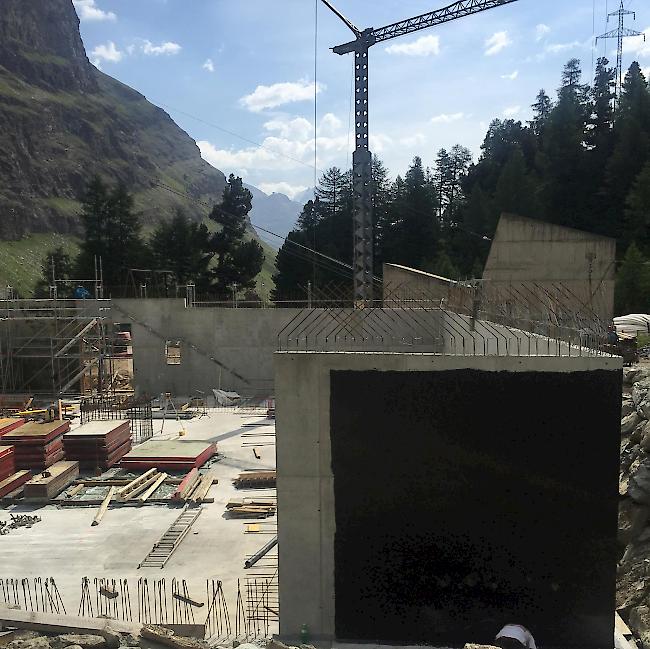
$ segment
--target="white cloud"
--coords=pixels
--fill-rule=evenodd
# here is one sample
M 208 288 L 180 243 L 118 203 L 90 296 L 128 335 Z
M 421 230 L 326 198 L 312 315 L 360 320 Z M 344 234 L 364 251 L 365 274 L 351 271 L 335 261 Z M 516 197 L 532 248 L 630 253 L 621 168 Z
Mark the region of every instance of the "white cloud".
M 131 44 L 125 48 L 127 53 L 130 55 L 131 55 L 134 53 L 135 49 L 135 45 Z
M 73 3 L 81 21 L 115 21 L 117 18 L 116 14 L 110 11 L 105 11 L 96 6 L 96 0 L 73 0 Z
M 425 144 L 427 140 L 426 136 L 422 133 L 416 133 L 409 136 L 403 137 L 399 139 L 399 145 L 407 147 L 413 147 Z
M 459 112 L 452 114 L 442 114 L 432 117 L 430 121 L 435 124 L 440 124 L 438 123 L 446 124 L 461 120 L 465 117 L 464 112 Z
M 93 58 L 93 63 L 98 67 L 98 63 L 105 61 L 113 63 L 116 63 L 121 61 L 123 57 L 123 53 L 118 50 L 114 42 L 109 41 L 105 44 L 99 45 L 92 50 L 91 55 Z
M 501 31 L 495 33 L 485 41 L 485 55 L 490 56 L 495 55 L 513 43 L 510 38 L 507 31 Z
M 246 177 L 251 172 L 288 171 L 314 165 L 314 148 L 313 123 L 302 117 L 273 118 L 263 125 L 268 134 L 262 141 L 259 147 L 248 147 L 240 149 L 223 149 L 208 141 L 199 141 L 198 144 L 203 158 L 209 163 L 227 173 L 233 172 Z M 348 136 L 347 129 L 336 116 L 328 114 L 321 119 L 318 130 L 318 158 L 316 163 L 319 168 L 326 168 L 333 164 L 342 165 L 354 145 L 353 138 Z M 372 151 L 379 153 L 393 143 L 393 139 L 382 133 L 377 133 L 370 137 Z M 265 182 L 269 183 L 273 180 L 267 178 Z
M 545 47 L 545 52 L 555 54 L 564 52 L 581 47 L 584 44 L 579 41 L 572 41 L 574 42 L 562 43 L 550 44 Z
M 279 193 L 284 194 L 293 200 L 295 196 L 303 192 L 308 188 L 307 186 L 293 185 L 284 181 L 273 183 L 271 182 L 258 184 L 257 187 L 266 194 Z
M 550 33 L 551 29 L 548 25 L 541 23 L 536 26 L 535 31 L 536 41 L 538 42 L 542 40 L 546 35 Z
M 642 72 L 647 80 L 650 80 L 650 66 L 649 66 L 645 68 L 642 68 Z
M 519 71 L 515 70 L 510 74 L 501 75 L 501 78 L 505 80 L 509 80 L 513 81 L 517 79 L 519 75 Z
M 215 69 L 214 66 L 212 59 L 208 58 L 204 63 L 202 66 L 202 69 L 206 70 L 211 73 L 213 73 Z
M 384 49 L 390 54 L 401 54 L 409 56 L 421 56 L 438 55 L 440 51 L 440 38 L 437 36 L 430 35 L 423 36 L 414 41 L 407 43 L 402 43 L 391 45 Z
M 319 129 L 319 134 L 326 135 L 332 135 L 338 131 L 341 128 L 342 124 L 341 120 L 331 113 L 328 113 L 323 116 Z
M 512 118 L 516 116 L 520 113 L 521 109 L 521 106 L 517 105 L 515 106 L 507 107 L 503 112 L 503 116 L 506 118 Z
M 645 42 L 643 36 L 631 37 L 625 39 L 624 46 L 624 52 L 639 57 L 643 57 L 650 56 L 650 26 L 643 31 L 645 38 Z
M 259 112 L 268 108 L 275 108 L 282 105 L 299 101 L 303 101 L 312 99 L 314 95 L 314 89 L 318 93 L 322 92 L 325 88 L 325 84 L 317 83 L 315 87 L 313 82 L 309 82 L 305 80 L 301 80 L 297 82 L 286 82 L 278 83 L 268 86 L 259 85 L 252 93 L 241 98 L 239 103 L 252 112 Z
M 267 131 L 276 132 L 283 138 L 302 140 L 309 138 L 313 133 L 313 124 L 308 120 L 301 117 L 297 117 L 289 120 L 283 119 L 274 119 L 265 123 L 264 127 Z
M 142 50 L 145 55 L 151 55 L 155 56 L 164 55 L 175 55 L 179 53 L 182 48 L 179 44 L 172 42 L 165 42 L 155 46 L 150 40 L 143 40 Z

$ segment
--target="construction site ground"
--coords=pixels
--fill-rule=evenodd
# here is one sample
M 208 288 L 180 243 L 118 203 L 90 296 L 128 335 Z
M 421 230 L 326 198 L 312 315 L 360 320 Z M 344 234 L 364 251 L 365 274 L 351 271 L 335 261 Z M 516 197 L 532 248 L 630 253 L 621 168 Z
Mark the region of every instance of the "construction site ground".
M 37 513 L 43 520 L 30 528 L 21 528 L 1 537 L 0 579 L 20 579 L 28 577 L 54 578 L 69 614 L 76 614 L 79 608 L 82 577 L 89 577 L 92 585 L 94 578 L 128 579 L 135 614 L 138 578 L 187 580 L 190 597 L 199 602 L 206 602 L 206 579 L 221 580 L 230 615 L 234 620 L 237 598 L 237 581 L 241 581 L 242 598 L 246 604 L 245 578 L 275 573 L 277 566 L 277 546 L 252 570 L 244 570 L 244 562 L 270 540 L 276 527 L 276 516 L 264 520 L 260 533 L 245 533 L 246 526 L 253 521 L 228 517 L 225 506 L 230 499 L 251 496 L 275 496 L 275 490 L 237 490 L 232 483 L 239 473 L 251 469 L 275 469 L 275 448 L 273 444 L 275 425 L 262 414 L 240 413 L 235 410 L 210 409 L 207 416 L 182 422 L 186 440 L 208 440 L 217 444 L 220 460 L 211 467 L 219 481 L 208 491 L 214 502 L 203 505 L 203 511 L 163 569 L 145 568 L 138 569 L 138 565 L 183 510 L 154 503 L 136 507 L 111 507 L 97 527 L 91 526 L 97 507 L 12 506 L 0 511 L 0 520 L 9 518 L 10 513 Z M 154 439 L 173 441 L 179 438 L 181 423 L 171 419 L 166 421 L 161 435 L 162 420 L 154 421 Z M 260 446 L 253 449 L 256 430 L 264 434 Z M 196 622 L 203 623 L 207 606 L 197 611 Z

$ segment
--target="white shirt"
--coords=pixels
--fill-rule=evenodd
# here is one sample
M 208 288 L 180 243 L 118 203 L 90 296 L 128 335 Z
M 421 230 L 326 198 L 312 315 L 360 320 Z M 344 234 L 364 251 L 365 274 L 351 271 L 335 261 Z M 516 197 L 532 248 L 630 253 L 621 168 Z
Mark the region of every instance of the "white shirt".
M 520 625 L 508 624 L 500 631 L 496 637 L 497 640 L 501 638 L 508 638 L 518 640 L 527 649 L 537 649 L 533 636 L 526 628 Z

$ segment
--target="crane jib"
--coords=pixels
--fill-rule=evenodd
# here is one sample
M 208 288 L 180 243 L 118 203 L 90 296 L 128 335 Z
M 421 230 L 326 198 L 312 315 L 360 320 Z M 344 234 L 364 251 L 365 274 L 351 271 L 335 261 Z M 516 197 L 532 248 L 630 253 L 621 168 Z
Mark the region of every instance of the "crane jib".
M 449 22 L 468 16 L 512 3 L 518 0 L 461 0 L 440 9 L 375 29 L 371 28 L 365 30 L 353 41 L 332 48 L 333 52 L 341 55 L 365 49 L 377 43 Z

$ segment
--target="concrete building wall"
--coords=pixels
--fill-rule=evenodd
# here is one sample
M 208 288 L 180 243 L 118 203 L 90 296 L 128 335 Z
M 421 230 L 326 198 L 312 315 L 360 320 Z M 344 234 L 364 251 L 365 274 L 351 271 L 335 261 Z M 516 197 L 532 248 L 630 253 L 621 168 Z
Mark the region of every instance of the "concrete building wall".
M 238 391 L 245 395 L 260 392 L 273 392 L 273 354 L 278 348 L 278 334 L 285 324 L 300 313 L 301 309 L 240 309 L 218 308 L 185 308 L 184 300 L 168 299 L 113 299 L 112 304 L 112 317 L 115 322 L 126 322 L 132 324 L 132 334 L 135 390 L 140 393 L 157 394 L 168 391 L 180 396 L 191 395 L 197 389 L 208 393 L 214 388 Z M 179 365 L 167 365 L 165 353 L 165 341 L 179 341 L 181 346 L 181 361 Z
M 482 278 L 494 284 L 502 283 L 506 285 L 524 282 L 535 282 L 554 293 L 553 285 L 562 284 L 576 296 L 576 306 L 583 304 L 593 309 L 603 321 L 608 322 L 613 318 L 616 244 L 614 239 L 510 214 L 503 214 L 500 219 Z
M 563 358 L 557 357 L 471 356 L 448 356 L 427 354 L 315 353 L 275 353 L 276 388 L 280 617 L 280 636 L 288 640 L 297 639 L 302 625 L 307 625 L 314 640 L 333 640 L 336 635 L 335 554 L 336 523 L 335 518 L 335 490 L 332 460 L 331 429 L 331 375 L 332 371 L 426 372 L 470 369 L 488 372 L 542 372 L 561 373 L 610 371 L 619 376 L 623 364 L 620 358 L 598 357 Z M 617 429 L 615 430 L 611 431 L 613 455 L 613 484 L 618 479 Z M 614 484 L 612 517 L 606 524 L 615 538 L 616 522 L 616 488 Z M 545 396 L 537 393 L 532 401 L 543 402 Z M 381 466 L 376 466 L 377 480 L 382 480 Z M 615 412 L 612 420 L 618 424 L 619 413 Z M 364 403 L 358 403 L 359 412 L 364 412 Z M 497 434 L 497 431 L 484 431 L 484 435 Z M 396 444 L 401 431 L 395 430 Z M 375 530 L 367 528 L 366 533 L 372 535 Z
M 396 264 L 383 263 L 383 291 L 385 300 L 398 299 L 400 296 L 407 300 L 410 294 L 444 305 L 452 302 L 457 303 L 459 294 L 466 290 L 456 281 L 419 270 Z

